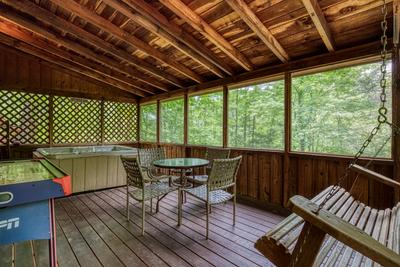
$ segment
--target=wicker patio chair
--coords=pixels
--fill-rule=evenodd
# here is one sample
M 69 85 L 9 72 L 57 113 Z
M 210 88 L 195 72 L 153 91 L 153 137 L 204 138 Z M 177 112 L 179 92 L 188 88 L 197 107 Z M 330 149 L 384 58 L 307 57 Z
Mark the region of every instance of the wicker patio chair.
M 136 200 L 142 203 L 142 235 L 144 234 L 145 228 L 145 201 L 150 200 L 157 197 L 156 212 L 157 213 L 159 209 L 159 202 L 169 193 L 177 189 L 174 187 L 170 186 L 168 182 L 157 181 L 152 183 L 146 183 L 140 166 L 136 157 L 121 157 L 122 163 L 124 167 L 127 174 L 127 187 L 126 185 L 127 198 L 126 207 L 127 219 L 129 222 L 129 198 L 131 197 Z
M 159 148 L 143 148 L 139 149 L 139 160 L 141 168 L 146 172 L 144 173 L 146 182 L 158 181 L 163 180 L 170 180 L 170 176 L 162 173 L 161 172 L 158 168 L 153 165 L 154 160 L 158 160 L 165 159 L 165 149 L 161 147 Z
M 236 209 L 236 178 L 242 157 L 241 156 L 229 159 L 215 159 L 212 166 L 209 177 L 206 184 L 197 187 L 189 188 L 179 188 L 178 197 L 178 225 L 181 225 L 182 221 L 182 201 L 183 193 L 189 194 L 206 203 L 206 239 L 208 239 L 210 206 L 213 205 L 222 203 L 233 198 L 233 225 L 235 225 Z M 229 188 L 233 188 L 232 193 L 225 190 Z
M 207 148 L 206 152 L 205 157 L 209 162 L 208 166 L 205 167 L 205 174 L 201 175 L 197 175 L 189 176 L 186 179 L 194 184 L 205 184 L 207 183 L 208 175 L 209 174 L 214 160 L 217 159 L 225 159 L 229 158 L 231 150 L 230 149 L 218 148 Z

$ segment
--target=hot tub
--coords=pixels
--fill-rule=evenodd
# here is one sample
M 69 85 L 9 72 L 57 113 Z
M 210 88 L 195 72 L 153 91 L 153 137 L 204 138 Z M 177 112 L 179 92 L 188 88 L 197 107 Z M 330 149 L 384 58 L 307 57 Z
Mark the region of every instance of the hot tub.
M 120 155 L 137 156 L 137 149 L 132 147 L 116 145 L 104 145 L 101 146 L 60 147 L 42 148 L 37 149 L 35 156 L 45 158 L 71 175 L 72 181 L 72 192 L 74 193 L 102 189 L 125 185 L 126 183 L 126 174 L 120 159 Z

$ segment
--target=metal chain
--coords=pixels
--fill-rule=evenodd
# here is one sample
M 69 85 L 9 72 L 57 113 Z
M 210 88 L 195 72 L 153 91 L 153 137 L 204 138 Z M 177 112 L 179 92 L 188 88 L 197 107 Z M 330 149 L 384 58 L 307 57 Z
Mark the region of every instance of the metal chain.
M 296 265 L 299 259 L 299 254 L 300 256 L 302 252 L 307 240 L 308 236 L 310 235 L 311 227 L 308 227 L 307 231 L 304 236 L 303 240 L 299 248 L 299 251 L 298 251 L 294 260 L 290 262 L 290 267 L 296 267 Z M 296 245 L 297 247 L 297 244 Z
M 354 156 L 352 161 L 346 169 L 344 174 L 338 179 L 337 183 L 333 186 L 324 199 L 320 204 L 316 213 L 320 211 L 339 189 L 339 187 L 348 176 L 350 171 L 350 166 L 356 163 L 363 154 L 365 150 L 370 144 L 381 128 L 384 123 L 395 129 L 395 133 L 400 133 L 400 128 L 396 126 L 392 123 L 387 121 L 387 116 L 388 110 L 386 106 L 387 98 L 386 90 L 387 86 L 387 40 L 388 42 L 387 31 L 388 26 L 387 19 L 388 10 L 387 7 L 386 0 L 382 0 L 383 4 L 381 11 L 383 16 L 383 19 L 381 23 L 382 34 L 381 39 L 381 44 L 382 48 L 381 53 L 381 59 L 382 61 L 380 69 L 381 73 L 380 86 L 381 90 L 380 97 L 380 106 L 378 110 L 377 124 L 371 131 L 368 137 L 364 142 L 361 147 Z
M 389 135 L 386 140 L 382 144 L 379 148 L 375 153 L 372 158 L 368 161 L 368 163 L 363 166 L 366 168 L 368 168 L 372 163 L 375 157 L 377 157 L 386 145 L 388 142 L 392 137 L 392 135 Z M 351 188 L 350 188 L 349 192 L 352 193 L 354 186 L 356 182 L 360 175 L 361 174 L 357 174 Z

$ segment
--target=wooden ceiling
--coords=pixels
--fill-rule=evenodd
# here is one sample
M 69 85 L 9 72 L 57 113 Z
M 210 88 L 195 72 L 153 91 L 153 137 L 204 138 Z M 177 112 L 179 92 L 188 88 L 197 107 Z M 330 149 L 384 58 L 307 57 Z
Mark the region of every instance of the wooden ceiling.
M 202 83 L 258 70 L 262 68 L 339 50 L 380 40 L 382 13 L 382 0 L 176 0 L 0 0 L 0 42 L 65 68 L 95 79 L 109 86 L 127 91 L 135 98 L 148 97 Z M 392 10 L 392 1 L 387 0 L 389 27 L 388 34 L 391 38 Z

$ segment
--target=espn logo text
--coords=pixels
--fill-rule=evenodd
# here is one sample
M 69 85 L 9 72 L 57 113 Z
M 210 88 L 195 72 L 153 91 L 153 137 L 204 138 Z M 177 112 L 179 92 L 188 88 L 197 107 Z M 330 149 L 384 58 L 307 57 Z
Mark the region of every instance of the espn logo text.
M 18 228 L 19 226 L 19 222 L 20 220 L 17 216 L 16 218 L 12 218 L 5 220 L 1 220 L 0 223 L 0 229 L 1 231 L 4 227 L 6 230 L 10 230 L 14 228 Z

